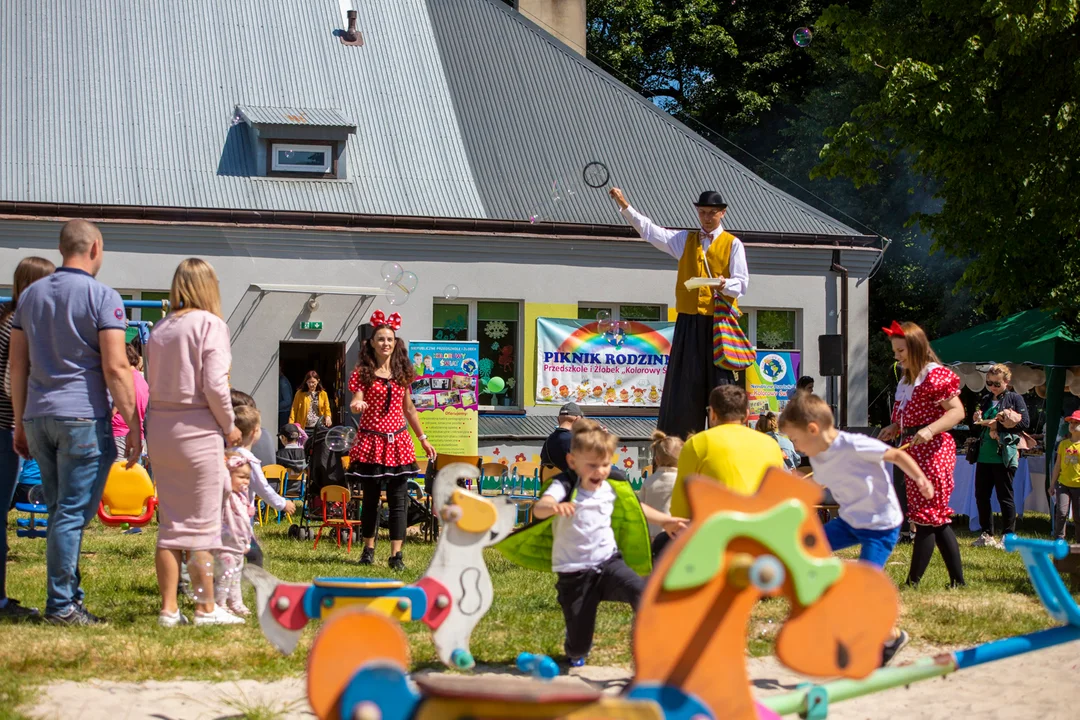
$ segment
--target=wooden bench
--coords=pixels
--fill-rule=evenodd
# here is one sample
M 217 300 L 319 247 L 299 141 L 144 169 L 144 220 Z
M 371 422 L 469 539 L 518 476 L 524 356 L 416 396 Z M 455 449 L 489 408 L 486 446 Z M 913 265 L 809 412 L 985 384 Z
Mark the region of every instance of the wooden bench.
M 1053 561 L 1056 567 L 1061 573 L 1067 573 L 1070 577 L 1070 592 L 1075 593 L 1080 592 L 1080 545 L 1073 543 L 1070 547 L 1070 553 L 1065 558 Z

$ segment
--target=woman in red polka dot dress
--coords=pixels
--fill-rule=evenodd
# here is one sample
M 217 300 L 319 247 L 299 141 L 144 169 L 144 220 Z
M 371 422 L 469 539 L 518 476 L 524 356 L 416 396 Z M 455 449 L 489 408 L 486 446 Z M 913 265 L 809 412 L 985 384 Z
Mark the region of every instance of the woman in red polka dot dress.
M 380 496 L 385 482 L 391 544 L 390 569 L 404 570 L 402 547 L 406 530 L 407 480 L 419 474 L 413 442 L 408 430 L 411 426 L 431 462 L 437 455 L 423 431 L 409 391 L 415 375 L 404 345 L 396 339 L 396 330 L 400 329 L 401 319 L 397 312 L 388 317 L 376 310 L 369 321 L 375 333 L 372 338 L 362 344 L 357 366 L 349 380 L 349 389 L 354 393 L 350 406 L 351 412 L 361 415 L 356 441 L 350 452 L 349 474 L 360 478 L 362 490 L 362 530 L 365 545 L 360 560 L 360 564 L 373 564 L 375 539 L 378 528 Z
M 907 583 L 913 586 L 918 585 L 931 560 L 935 544 L 941 553 L 953 586 L 965 585 L 959 547 L 951 525 L 949 501 L 953 490 L 956 458 L 956 443 L 948 431 L 964 419 L 965 413 L 959 398 L 960 387 L 959 376 L 942 366 L 933 352 L 924 331 L 914 323 L 894 323 L 884 331 L 890 336 L 895 358 L 904 373 L 897 389 L 892 415 L 893 424 L 884 429 L 879 437 L 886 441 L 899 437 L 900 444 L 910 444 L 908 451 L 934 486 L 934 496 L 928 500 L 923 498 L 913 480 L 906 476 L 907 498 L 910 518 L 916 525 L 912 560 Z

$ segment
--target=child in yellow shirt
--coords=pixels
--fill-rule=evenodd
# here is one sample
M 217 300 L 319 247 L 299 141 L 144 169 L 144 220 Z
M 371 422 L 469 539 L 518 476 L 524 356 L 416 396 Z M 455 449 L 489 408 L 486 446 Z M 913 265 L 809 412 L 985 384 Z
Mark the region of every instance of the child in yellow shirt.
M 1069 508 L 1071 503 L 1074 528 L 1074 542 L 1080 542 L 1080 409 L 1066 419 L 1070 432 L 1069 437 L 1063 438 L 1058 447 L 1052 477 L 1051 495 L 1055 497 L 1055 530 L 1057 539 L 1064 539 Z

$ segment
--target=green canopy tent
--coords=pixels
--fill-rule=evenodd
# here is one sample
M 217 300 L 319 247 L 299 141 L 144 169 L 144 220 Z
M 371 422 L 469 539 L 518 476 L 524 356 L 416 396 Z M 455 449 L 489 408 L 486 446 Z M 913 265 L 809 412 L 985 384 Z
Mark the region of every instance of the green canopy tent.
M 1029 310 L 995 321 L 983 324 L 932 342 L 933 349 L 944 363 L 1025 363 L 1042 366 L 1046 373 L 1046 422 L 1047 434 L 1053 436 L 1062 416 L 1062 400 L 1065 389 L 1065 374 L 1066 368 L 1080 365 L 1080 339 L 1049 312 L 1042 310 Z M 1052 440 L 1046 446 L 1046 481 L 1049 486 L 1056 449 Z

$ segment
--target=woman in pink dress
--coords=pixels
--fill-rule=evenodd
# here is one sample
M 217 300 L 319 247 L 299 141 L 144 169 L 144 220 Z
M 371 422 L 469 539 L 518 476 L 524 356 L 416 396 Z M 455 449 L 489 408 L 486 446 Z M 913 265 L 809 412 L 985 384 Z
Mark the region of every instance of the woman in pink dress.
M 235 426 L 228 381 L 231 356 L 229 329 L 222 319 L 218 280 L 212 267 L 200 258 L 182 260 L 174 276 L 169 297 L 171 312 L 155 326 L 146 347 L 151 404 L 145 420 L 145 432 L 153 465 L 159 500 L 159 525 L 155 566 L 163 605 L 158 621 L 165 628 L 187 623 L 177 607 L 177 591 L 182 550 L 189 552 L 188 568 L 196 598 L 195 625 L 236 624 L 244 622 L 214 601 L 212 551 L 221 547 L 224 490 L 229 481 L 224 458 L 225 445 L 234 446 L 241 441 L 241 432 Z
M 396 313 L 386 317 L 382 311 L 375 311 L 369 321 L 374 330 L 374 336 L 362 345 L 357 366 L 349 380 L 349 389 L 354 393 L 350 406 L 352 412 L 361 415 L 357 439 L 350 452 L 349 474 L 360 479 L 362 490 L 362 528 L 365 544 L 360 564 L 373 564 L 376 532 L 378 528 L 380 495 L 385 482 L 388 507 L 391 548 L 389 568 L 399 571 L 405 569 L 401 550 L 406 532 L 407 480 L 419 474 L 413 442 L 408 430 L 411 425 L 431 463 L 435 461 L 436 453 L 423 431 L 409 390 L 415 376 L 404 345 L 396 338 L 396 331 L 400 326 L 400 316 Z
M 898 385 L 892 416 L 893 423 L 882 430 L 879 437 L 886 442 L 897 437 L 901 445 L 911 443 L 907 451 L 916 461 L 935 489 L 930 500 L 923 498 L 911 477 L 906 477 L 907 499 L 910 519 L 917 526 L 907 585 L 917 586 L 931 560 L 935 544 L 941 553 L 953 586 L 965 585 L 959 548 L 951 523 L 950 497 L 953 490 L 956 455 L 955 439 L 947 432 L 964 419 L 965 413 L 959 398 L 960 382 L 957 374 L 942 366 L 932 350 L 924 331 L 914 323 L 894 323 L 884 331 L 890 336 L 895 358 L 904 374 Z

